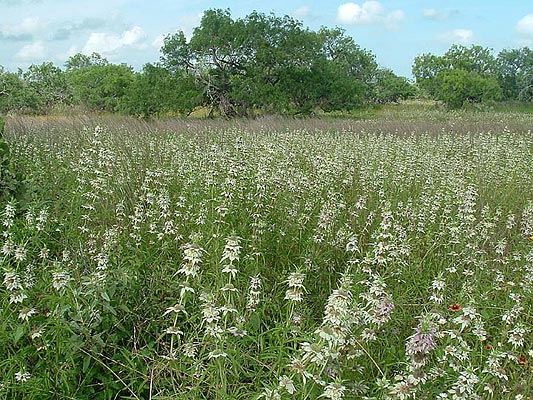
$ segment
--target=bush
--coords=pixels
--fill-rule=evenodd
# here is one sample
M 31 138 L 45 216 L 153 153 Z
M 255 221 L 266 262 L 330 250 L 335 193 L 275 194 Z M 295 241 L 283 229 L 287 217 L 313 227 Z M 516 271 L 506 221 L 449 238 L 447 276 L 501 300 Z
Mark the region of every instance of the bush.
M 438 88 L 436 95 L 437 99 L 443 101 L 449 108 L 461 108 L 466 102 L 474 103 L 478 103 L 490 100 L 500 100 L 502 97 L 502 91 L 496 79 L 489 77 L 481 77 L 477 72 L 458 69 L 452 69 L 439 72 L 436 77 Z

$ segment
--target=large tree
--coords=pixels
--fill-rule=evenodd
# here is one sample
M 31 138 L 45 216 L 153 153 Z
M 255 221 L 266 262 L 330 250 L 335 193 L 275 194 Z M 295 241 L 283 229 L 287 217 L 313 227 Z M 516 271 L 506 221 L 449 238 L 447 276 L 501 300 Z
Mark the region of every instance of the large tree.
M 60 105 L 67 105 L 71 103 L 72 97 L 71 89 L 64 72 L 59 68 L 55 66 L 50 62 L 46 62 L 39 65 L 31 65 L 22 77 L 28 86 L 27 94 L 33 98 L 32 107 L 35 111 L 42 112 L 48 112 L 53 106 Z
M 488 100 L 498 100 L 502 98 L 502 92 L 498 80 L 498 63 L 490 49 L 475 45 L 468 47 L 457 45 L 453 45 L 444 55 L 440 56 L 429 54 L 423 54 L 415 58 L 412 71 L 418 85 L 426 94 L 435 99 L 441 100 L 451 108 L 460 107 L 468 102 L 480 102 Z
M 489 100 L 501 100 L 501 89 L 497 81 L 494 77 L 484 77 L 474 71 L 469 71 L 462 69 L 448 69 L 440 72 L 437 76 L 437 80 L 439 83 L 439 89 L 436 95 L 437 99 L 442 101 L 451 108 L 460 108 L 466 103 L 480 103 Z
M 533 50 L 527 47 L 517 49 L 506 49 L 501 51 L 497 56 L 498 78 L 503 91 L 503 94 L 506 99 L 517 99 L 525 101 L 533 101 Z
M 195 29 L 189 42 L 181 31 L 167 37 L 162 48 L 161 62 L 172 74 L 188 74 L 194 78 L 200 89 L 203 102 L 213 113 L 217 110 L 224 116 L 249 115 L 257 111 L 289 113 L 308 113 L 321 106 L 326 109 L 352 108 L 365 100 L 369 85 L 377 68 L 373 55 L 361 49 L 339 29 L 323 29 L 317 32 L 304 28 L 300 22 L 288 16 L 280 17 L 254 12 L 242 19 L 233 19 L 228 10 L 208 10 L 204 14 L 199 27 Z
M 0 65 L 0 112 L 5 113 L 12 111 L 21 111 L 25 109 L 26 86 L 22 76 L 23 75 L 22 71 L 15 73 L 7 71 Z
M 373 100 L 379 104 L 394 102 L 415 97 L 416 93 L 416 88 L 413 84 L 409 82 L 407 78 L 398 76 L 390 69 L 379 69 L 376 75 L 376 80 L 373 86 Z
M 126 91 L 121 103 L 121 110 L 131 114 L 143 117 L 149 117 L 154 115 L 178 112 L 184 114 L 189 114 L 201 103 L 201 96 L 192 76 L 185 74 L 173 74 L 167 69 L 159 65 L 147 64 L 143 68 L 142 72 L 136 73 L 133 82 Z
M 120 110 L 121 103 L 129 87 L 133 84 L 134 78 L 134 73 L 131 67 L 124 64 L 112 64 L 97 54 L 94 53 L 90 56 L 79 54 L 72 56 L 66 63 L 67 70 L 66 72 L 68 80 L 73 92 L 75 102 L 97 111 L 108 111 L 112 112 Z

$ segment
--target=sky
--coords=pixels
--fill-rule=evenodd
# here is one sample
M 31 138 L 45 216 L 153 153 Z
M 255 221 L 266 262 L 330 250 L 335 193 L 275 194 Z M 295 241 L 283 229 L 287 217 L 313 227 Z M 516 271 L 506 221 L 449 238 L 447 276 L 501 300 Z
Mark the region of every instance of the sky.
M 0 65 L 11 71 L 50 61 L 61 67 L 72 54 L 98 52 L 112 62 L 129 64 L 138 70 L 146 63 L 158 61 L 163 37 L 182 29 L 188 38 L 200 21 L 204 9 L 229 8 L 234 18 L 244 17 L 253 11 L 293 16 L 311 29 L 316 30 L 322 26 L 343 28 L 362 47 L 374 53 L 381 67 L 391 68 L 397 74 L 410 77 L 413 58 L 422 53 L 442 54 L 453 44 L 471 45 L 477 44 L 494 49 L 496 53 L 505 48 L 533 47 L 533 1 L 527 0 L 398 0 L 364 1 L 304 0 L 298 1 L 276 0 L 263 1 L 253 0 L 194 0 L 0 0 Z

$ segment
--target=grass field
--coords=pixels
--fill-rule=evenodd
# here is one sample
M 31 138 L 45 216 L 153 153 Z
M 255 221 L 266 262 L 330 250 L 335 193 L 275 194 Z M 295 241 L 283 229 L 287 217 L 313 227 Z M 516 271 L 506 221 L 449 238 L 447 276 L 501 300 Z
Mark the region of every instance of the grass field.
M 250 121 L 169 120 L 150 123 L 119 117 L 8 118 L 5 136 L 11 151 L 10 167 L 18 174 L 18 196 L 1 204 L 0 371 L 0 398 L 18 399 L 533 399 L 533 143 L 531 114 L 422 111 L 406 108 L 380 110 L 363 120 L 266 118 Z

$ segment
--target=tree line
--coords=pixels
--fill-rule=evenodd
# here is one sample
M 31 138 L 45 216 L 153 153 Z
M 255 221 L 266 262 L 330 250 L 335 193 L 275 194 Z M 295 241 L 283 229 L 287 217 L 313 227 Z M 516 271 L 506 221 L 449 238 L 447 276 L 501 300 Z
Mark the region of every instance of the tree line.
M 434 99 L 442 101 L 452 108 L 459 108 L 468 103 L 480 103 L 485 101 L 514 100 L 529 102 L 533 101 L 533 51 L 527 47 L 516 49 L 504 49 L 495 56 L 491 49 L 476 45 L 469 47 L 454 45 L 443 55 L 423 54 L 416 57 L 414 61 L 412 71 L 418 85 L 426 95 Z
M 414 88 L 406 78 L 396 76 L 391 70 L 379 68 L 374 55 L 357 44 L 339 28 L 314 31 L 303 27 L 302 23 L 288 16 L 281 17 L 254 12 L 244 18 L 234 19 L 228 10 L 207 10 L 189 41 L 181 31 L 167 36 L 162 47 L 160 62 L 147 64 L 138 73 L 125 64 L 112 64 L 98 54 L 87 55 L 77 54 L 71 57 L 62 69 L 50 63 L 30 66 L 26 71 L 10 72 L 0 69 L 0 112 L 31 112 L 44 113 L 59 105 L 80 105 L 90 110 L 126 113 L 143 116 L 172 113 L 187 114 L 198 108 L 206 108 L 211 115 L 236 116 L 250 116 L 258 113 L 309 114 L 319 109 L 325 111 L 348 110 L 370 103 L 395 101 L 414 95 Z
M 451 107 L 460 107 L 467 102 L 479 102 L 489 100 L 516 99 L 531 101 L 533 97 L 533 54 L 529 48 L 505 50 L 495 57 L 489 48 L 454 46 L 442 56 L 426 54 L 416 57 L 413 66 L 414 83 L 393 73 L 390 69 L 379 68 L 374 53 L 362 48 L 340 28 L 324 28 L 314 31 L 304 27 L 302 23 L 288 16 L 281 17 L 254 12 L 243 18 L 233 19 L 229 10 L 207 10 L 189 41 L 181 31 L 165 37 L 159 62 L 146 64 L 138 73 L 126 64 L 113 64 L 98 54 L 71 56 L 62 69 L 49 62 L 31 66 L 25 71 L 9 72 L 0 66 L 0 113 L 17 112 L 46 113 L 58 107 L 80 106 L 88 110 L 131 114 L 146 117 L 155 115 L 176 114 L 186 115 L 199 108 L 206 109 L 210 115 L 221 115 L 226 117 L 249 116 L 265 113 L 304 115 L 320 111 L 345 111 L 371 104 L 393 102 L 421 95 L 442 101 Z

